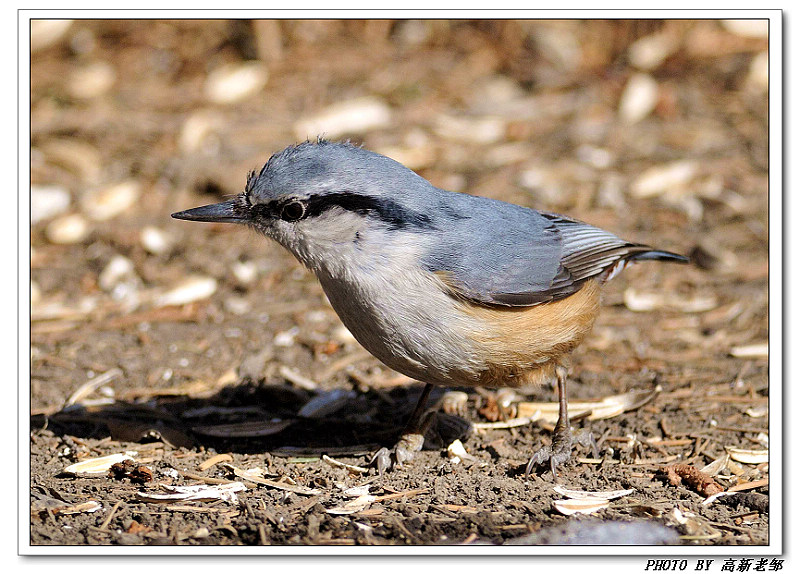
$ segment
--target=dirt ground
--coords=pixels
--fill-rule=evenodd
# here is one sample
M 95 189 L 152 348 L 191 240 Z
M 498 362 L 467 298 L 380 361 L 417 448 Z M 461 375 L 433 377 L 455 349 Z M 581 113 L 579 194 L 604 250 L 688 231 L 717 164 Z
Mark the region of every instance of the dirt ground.
M 31 288 L 30 465 L 31 545 L 320 545 L 589 544 L 766 545 L 769 541 L 768 160 L 767 40 L 756 26 L 714 21 L 348 21 L 118 21 L 82 21 L 33 27 L 31 67 Z M 579 218 L 624 237 L 693 256 L 691 267 L 646 262 L 627 270 L 607 286 L 595 329 L 575 354 L 569 388 L 571 401 L 610 399 L 607 411 L 573 405 L 574 426 L 591 430 L 599 446 L 598 458 L 583 446 L 555 482 L 547 468 L 525 477 L 525 462 L 549 439 L 552 418 L 527 418 L 556 397 L 550 386 L 524 396 L 469 389 L 438 389 L 432 399 L 444 404 L 426 449 L 410 463 L 380 475 L 369 465 L 372 452 L 393 444 L 422 386 L 389 370 L 359 347 L 335 316 L 315 278 L 279 247 L 243 228 L 176 221 L 169 214 L 241 192 L 248 170 L 259 169 L 272 153 L 320 132 L 393 156 L 444 189 L 494 197 Z M 576 506 L 557 486 L 580 491 L 626 491 L 588 514 L 564 514 Z M 65 468 L 112 453 L 134 461 L 90 474 Z M 204 486 L 195 501 L 172 487 Z M 706 501 L 716 491 L 737 493 Z

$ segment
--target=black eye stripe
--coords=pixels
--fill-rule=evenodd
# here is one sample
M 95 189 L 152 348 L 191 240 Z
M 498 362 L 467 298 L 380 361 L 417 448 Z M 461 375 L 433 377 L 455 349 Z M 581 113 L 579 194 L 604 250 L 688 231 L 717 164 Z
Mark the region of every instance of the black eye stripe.
M 394 229 L 398 229 L 410 227 L 432 227 L 431 219 L 428 215 L 411 211 L 403 208 L 399 204 L 388 198 L 379 198 L 349 193 L 335 193 L 310 197 L 307 204 L 307 214 L 311 217 L 319 215 L 332 207 L 336 207 L 363 215 L 373 215 Z
M 370 215 L 382 221 L 392 229 L 417 228 L 434 228 L 432 220 L 427 214 L 411 211 L 402 207 L 396 202 L 387 198 L 380 198 L 348 193 L 335 193 L 331 194 L 309 196 L 305 201 L 294 198 L 277 200 L 264 204 L 256 204 L 251 207 L 251 212 L 254 218 L 279 218 L 289 221 L 317 217 L 332 208 L 336 207 L 365 216 Z M 288 213 L 287 209 L 291 210 L 291 204 L 304 204 L 305 210 L 301 213 Z

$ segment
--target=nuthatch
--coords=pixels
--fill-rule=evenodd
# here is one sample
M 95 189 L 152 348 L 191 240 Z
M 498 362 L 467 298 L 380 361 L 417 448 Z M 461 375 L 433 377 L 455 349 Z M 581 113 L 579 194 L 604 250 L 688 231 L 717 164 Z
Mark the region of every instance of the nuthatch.
M 273 155 L 258 173 L 250 172 L 244 192 L 231 200 L 172 214 L 176 219 L 246 224 L 282 245 L 317 276 L 331 304 L 347 328 L 366 349 L 391 368 L 426 384 L 406 433 L 418 433 L 431 385 L 499 387 L 525 387 L 556 378 L 559 395 L 559 415 L 551 446 L 535 453 L 526 469 L 549 460 L 552 470 L 569 459 L 573 441 L 567 415 L 566 380 L 569 355 L 589 331 L 599 310 L 600 287 L 631 262 L 649 260 L 688 262 L 683 256 L 626 241 L 609 232 L 563 215 L 538 211 L 492 199 L 441 190 L 397 161 L 350 144 L 321 140 L 295 145 Z M 423 446 L 421 440 L 400 441 L 395 454 L 400 461 L 411 457 L 399 444 Z

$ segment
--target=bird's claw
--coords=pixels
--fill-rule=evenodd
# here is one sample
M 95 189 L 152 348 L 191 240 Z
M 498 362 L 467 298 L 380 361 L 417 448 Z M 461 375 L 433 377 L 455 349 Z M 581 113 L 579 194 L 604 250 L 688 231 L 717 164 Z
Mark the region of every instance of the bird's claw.
M 383 474 L 386 470 L 392 469 L 403 465 L 404 463 L 412 460 L 417 452 L 421 451 L 424 443 L 424 438 L 423 434 L 409 433 L 401 436 L 397 443 L 391 450 L 385 447 L 377 451 L 370 461 L 370 465 L 375 465 L 379 474 Z
M 597 446 L 594 437 L 588 430 L 584 429 L 573 435 L 572 431 L 566 427 L 557 427 L 553 434 L 552 444 L 543 447 L 534 453 L 526 466 L 525 473 L 526 477 L 530 475 L 534 467 L 543 465 L 548 462 L 554 478 L 557 478 L 557 468 L 561 466 L 568 461 L 571 457 L 573 442 L 591 448 L 595 457 L 597 457 Z

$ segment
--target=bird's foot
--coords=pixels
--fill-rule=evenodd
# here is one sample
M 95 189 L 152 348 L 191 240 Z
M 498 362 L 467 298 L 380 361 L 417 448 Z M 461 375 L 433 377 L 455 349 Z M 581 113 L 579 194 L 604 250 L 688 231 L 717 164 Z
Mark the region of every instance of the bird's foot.
M 571 457 L 573 443 L 576 442 L 582 446 L 591 447 L 594 454 L 597 456 L 597 446 L 594 437 L 588 430 L 584 429 L 574 434 L 567 426 L 557 426 L 553 433 L 552 444 L 541 448 L 532 456 L 526 467 L 525 473 L 526 477 L 529 476 L 533 468 L 549 462 L 553 477 L 557 479 L 557 468 L 567 462 Z
M 387 470 L 399 467 L 413 459 L 416 454 L 424 448 L 429 449 L 443 448 L 457 439 L 464 440 L 474 432 L 472 424 L 460 417 L 430 411 L 423 416 L 418 426 L 405 430 L 393 448 L 380 448 L 372 458 L 369 464 L 375 466 L 380 474 Z
M 396 444 L 391 450 L 385 447 L 377 451 L 370 462 L 370 465 L 375 465 L 379 474 L 383 474 L 386 470 L 396 468 L 413 459 L 415 454 L 422 450 L 425 439 L 422 434 L 412 433 L 407 433 L 402 435 Z

